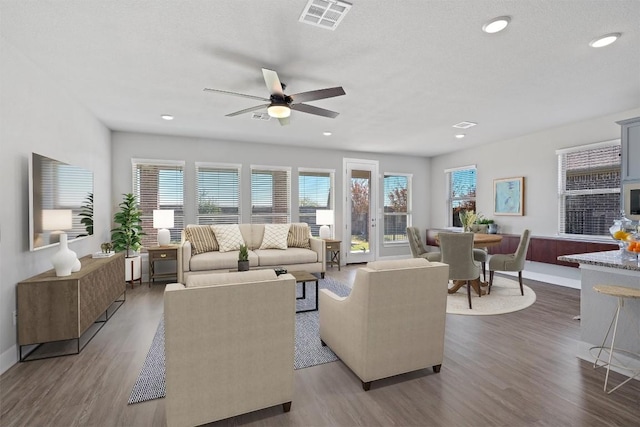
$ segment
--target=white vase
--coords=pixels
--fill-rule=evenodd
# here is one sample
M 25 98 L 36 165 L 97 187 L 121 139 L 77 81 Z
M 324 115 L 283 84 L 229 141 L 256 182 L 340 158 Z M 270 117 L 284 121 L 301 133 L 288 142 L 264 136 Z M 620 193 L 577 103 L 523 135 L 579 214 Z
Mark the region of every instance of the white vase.
M 59 251 L 50 259 L 56 271 L 56 276 L 61 277 L 70 275 L 77 261 L 79 263 L 76 253 L 68 248 L 66 232 L 60 235 Z

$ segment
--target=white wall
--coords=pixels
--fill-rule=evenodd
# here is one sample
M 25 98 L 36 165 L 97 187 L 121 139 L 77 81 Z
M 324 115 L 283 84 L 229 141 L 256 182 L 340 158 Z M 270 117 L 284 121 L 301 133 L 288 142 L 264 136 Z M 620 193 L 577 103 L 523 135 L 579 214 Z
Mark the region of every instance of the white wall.
M 428 183 L 429 173 L 429 162 L 426 158 L 324 150 L 283 146 L 211 140 L 207 139 L 120 132 L 113 132 L 113 155 L 112 162 L 113 190 L 111 203 L 114 208 L 120 202 L 123 193 L 132 192 L 131 171 L 131 158 L 182 160 L 186 161 L 185 172 L 185 224 L 194 223 L 196 218 L 195 205 L 195 162 L 216 162 L 242 164 L 243 222 L 249 222 L 250 186 L 250 165 L 285 166 L 292 166 L 292 195 L 297 195 L 297 167 L 335 169 L 336 238 L 341 238 L 344 193 L 343 188 L 343 158 L 371 159 L 379 161 L 379 172 L 382 176 L 385 172 L 400 173 L 413 173 L 413 224 L 425 230 L 429 223 L 430 187 Z M 403 246 L 380 248 L 379 257 L 405 256 L 410 255 L 408 244 Z M 297 213 L 292 208 L 292 220 L 297 220 Z M 296 206 L 297 196 L 292 198 L 292 205 Z M 382 188 L 378 193 L 382 198 Z M 382 233 L 382 227 L 377 228 Z
M 558 229 L 557 172 L 557 156 L 555 152 L 558 149 L 621 138 L 621 128 L 615 121 L 640 116 L 640 108 L 593 119 L 479 147 L 431 158 L 431 193 L 438 199 L 443 199 L 437 196 L 445 194 L 445 169 L 473 164 L 477 164 L 477 211 L 488 217 L 493 218 L 499 225 L 499 233 L 520 234 L 525 228 L 529 228 L 534 236 L 556 236 Z M 525 176 L 525 216 L 497 216 L 493 214 L 493 179 Z M 431 226 L 435 228 L 447 226 L 448 212 L 442 203 L 435 203 L 430 205 Z M 469 132 L 468 138 L 473 138 L 473 132 Z
M 101 242 L 108 240 L 110 223 L 111 172 L 110 167 L 110 132 L 33 63 L 0 37 L 0 56 L 2 60 L 2 72 L 0 76 L 0 137 L 2 165 L 0 172 L 3 204 L 1 210 L 0 231 L 0 374 L 17 362 L 17 331 L 11 315 L 16 308 L 16 286 L 18 282 L 52 268 L 49 260 L 58 247 L 29 252 L 29 221 L 28 158 L 34 152 L 82 167 L 94 173 L 94 189 L 95 235 L 69 245 L 81 257 L 98 249 Z

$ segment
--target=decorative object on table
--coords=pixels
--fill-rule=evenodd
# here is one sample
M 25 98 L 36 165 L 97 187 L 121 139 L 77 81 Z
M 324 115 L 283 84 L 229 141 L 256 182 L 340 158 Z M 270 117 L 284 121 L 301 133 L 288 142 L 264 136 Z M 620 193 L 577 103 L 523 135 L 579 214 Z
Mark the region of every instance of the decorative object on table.
M 158 246 L 164 247 L 170 244 L 171 237 L 170 233 L 168 229 L 174 227 L 174 210 L 153 210 L 153 228 L 158 229 L 157 238 Z
M 79 215 L 81 218 L 80 222 L 85 226 L 86 234 L 80 234 L 78 237 L 93 235 L 93 192 L 87 194 L 87 196 L 81 208 Z
M 325 239 L 331 239 L 332 235 L 330 226 L 334 225 L 334 210 L 316 210 L 316 224 L 321 226 L 319 230 L 319 237 Z
M 113 248 L 113 246 L 111 242 L 105 242 L 101 244 L 101 249 L 102 253 L 110 253 Z
M 524 215 L 524 177 L 512 177 L 514 178 L 494 179 L 494 215 Z
M 487 218 L 481 217 L 477 220 L 477 224 L 484 225 L 488 226 L 487 227 L 487 233 L 490 234 L 497 234 L 497 225 L 493 219 L 492 219 Z
M 461 223 L 463 227 L 463 231 L 466 232 L 472 231 L 471 230 L 472 225 L 476 223 L 478 216 L 473 210 L 464 211 L 460 211 L 459 215 Z
M 636 227 L 632 221 L 626 217 L 624 209 L 620 215 L 619 219 L 614 220 L 614 224 L 609 229 L 610 233 L 613 239 L 616 240 L 620 248 L 621 256 L 627 259 L 636 259 L 640 250 L 640 234 L 636 233 Z
M 67 234 L 62 232 L 59 236 L 60 244 L 59 250 L 54 255 L 51 259 L 51 263 L 52 263 L 56 272 L 56 276 L 60 277 L 64 276 L 68 276 L 74 271 L 80 271 L 79 261 L 75 252 L 69 249 L 67 243 Z
M 248 248 L 244 244 L 240 246 L 238 264 L 238 271 L 248 271 L 249 269 Z
M 113 247 L 116 252 L 125 251 L 125 257 L 131 256 L 133 252 L 139 251 L 141 247 L 141 236 L 145 235 L 141 226 L 141 212 L 138 208 L 136 198 L 131 192 L 123 195 L 124 199 L 119 205 L 120 211 L 115 214 L 113 220 L 119 226 L 111 230 Z

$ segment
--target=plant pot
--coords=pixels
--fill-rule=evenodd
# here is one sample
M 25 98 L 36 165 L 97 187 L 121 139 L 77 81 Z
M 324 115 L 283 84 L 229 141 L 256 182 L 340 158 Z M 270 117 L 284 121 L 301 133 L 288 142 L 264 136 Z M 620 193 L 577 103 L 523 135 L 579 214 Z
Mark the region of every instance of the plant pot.
M 496 223 L 490 223 L 492 224 L 488 224 L 488 233 L 491 234 L 497 234 L 498 226 Z
M 238 271 L 249 271 L 249 262 L 248 260 L 244 261 L 240 261 L 239 259 L 238 264 Z

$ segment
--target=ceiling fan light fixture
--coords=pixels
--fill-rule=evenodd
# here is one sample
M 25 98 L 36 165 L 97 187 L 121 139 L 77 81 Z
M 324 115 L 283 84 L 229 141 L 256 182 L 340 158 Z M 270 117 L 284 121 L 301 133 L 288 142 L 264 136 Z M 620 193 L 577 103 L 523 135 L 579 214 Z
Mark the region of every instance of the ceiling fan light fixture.
M 290 117 L 291 111 L 288 105 L 284 104 L 272 103 L 267 109 L 269 116 L 280 119 L 281 118 L 285 118 Z
M 509 25 L 511 17 L 507 16 L 500 16 L 489 21 L 483 25 L 482 30 L 487 33 L 491 34 L 499 32 L 505 29 Z
M 589 43 L 589 46 L 596 48 L 603 47 L 607 46 L 613 43 L 619 38 L 621 37 L 621 33 L 611 33 L 599 37 L 593 40 Z

